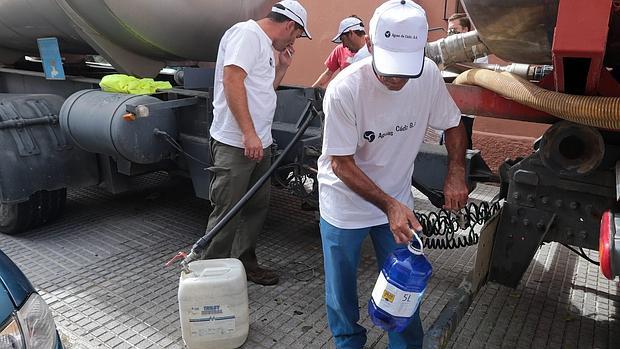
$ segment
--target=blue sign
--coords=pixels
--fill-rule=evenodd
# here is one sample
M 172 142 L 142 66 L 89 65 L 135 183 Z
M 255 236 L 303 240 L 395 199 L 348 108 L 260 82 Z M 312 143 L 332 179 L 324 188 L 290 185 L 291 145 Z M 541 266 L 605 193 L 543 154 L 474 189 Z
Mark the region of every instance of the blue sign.
M 37 39 L 38 46 L 43 66 L 46 79 L 51 80 L 65 80 L 65 76 L 57 38 L 53 37 L 41 38 Z

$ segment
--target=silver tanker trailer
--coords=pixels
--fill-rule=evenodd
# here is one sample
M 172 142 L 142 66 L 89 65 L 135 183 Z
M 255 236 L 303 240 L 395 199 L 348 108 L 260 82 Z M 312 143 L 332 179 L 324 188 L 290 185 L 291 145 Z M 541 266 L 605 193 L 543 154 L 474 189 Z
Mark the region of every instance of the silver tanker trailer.
M 0 149 L 0 233 L 15 234 L 42 224 L 58 216 L 64 208 L 67 189 L 97 185 L 115 194 L 132 189 L 132 177 L 156 171 L 174 172 L 191 178 L 196 196 L 208 199 L 210 161 L 208 147 L 213 77 L 212 65 L 204 62 L 215 62 L 220 37 L 234 23 L 252 18 L 258 19 L 267 14 L 275 1 L 257 0 L 27 0 L 11 0 L 0 3 Z M 299 127 L 301 118 L 317 112 L 320 106 L 314 89 L 290 88 L 278 91 L 278 103 L 273 132 L 279 151 L 291 142 Z M 106 74 L 117 72 L 140 77 L 156 77 L 164 67 L 191 67 L 176 75 L 177 84 L 173 89 L 151 95 L 129 95 L 105 93 L 99 90 L 99 78 Z M 313 162 L 309 158 L 318 154 L 305 150 L 318 147 L 320 140 L 320 120 L 316 119 L 308 128 L 284 161 L 288 170 Z M 66 75 L 64 80 L 46 79 L 41 65 L 38 39 L 55 38 Z M 87 63 L 94 56 L 102 57 L 109 65 Z

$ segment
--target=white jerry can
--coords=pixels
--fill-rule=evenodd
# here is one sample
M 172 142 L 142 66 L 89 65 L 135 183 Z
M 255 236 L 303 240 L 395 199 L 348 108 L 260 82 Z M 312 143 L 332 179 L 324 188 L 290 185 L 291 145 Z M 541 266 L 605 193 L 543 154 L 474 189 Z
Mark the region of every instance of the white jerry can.
M 229 258 L 225 259 L 199 260 L 189 263 L 190 274 L 183 272 L 180 278 L 178 294 L 180 319 L 183 340 L 188 349 L 219 349 L 238 348 L 246 341 L 249 329 L 249 317 L 246 273 L 242 264 L 238 259 Z

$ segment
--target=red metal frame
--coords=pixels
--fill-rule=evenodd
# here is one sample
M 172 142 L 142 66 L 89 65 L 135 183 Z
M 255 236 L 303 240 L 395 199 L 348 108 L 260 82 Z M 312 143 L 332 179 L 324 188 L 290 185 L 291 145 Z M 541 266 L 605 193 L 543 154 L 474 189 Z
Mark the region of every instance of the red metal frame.
M 555 85 L 556 91 L 565 92 L 565 73 L 571 73 L 565 71 L 564 58 L 590 58 L 590 64 L 585 89 L 587 95 L 597 95 L 601 75 L 604 68 L 603 61 L 606 49 L 610 18 L 612 11 L 612 0 L 593 0 L 589 1 L 577 0 L 560 0 L 553 42 L 552 53 L 554 69 Z
M 539 82 L 539 87 L 560 92 L 565 92 L 565 74 L 571 74 L 565 67 L 565 59 L 576 58 L 586 58 L 590 60 L 590 64 L 586 81 L 585 94 L 615 97 L 620 97 L 620 85 L 606 68 L 603 61 L 605 56 L 611 16 L 614 12 L 620 12 L 620 1 L 604 0 L 560 0 L 552 48 L 552 57 L 554 72 Z M 553 116 L 517 103 L 483 88 L 472 86 L 466 86 L 447 84 L 448 89 L 456 103 L 464 114 L 476 115 L 507 119 L 546 123 L 551 123 L 559 120 Z
M 551 123 L 558 120 L 556 117 L 505 98 L 498 94 L 484 88 L 475 86 L 447 84 L 447 88 L 455 102 L 463 114 L 492 117 L 497 118 L 526 121 L 542 123 Z

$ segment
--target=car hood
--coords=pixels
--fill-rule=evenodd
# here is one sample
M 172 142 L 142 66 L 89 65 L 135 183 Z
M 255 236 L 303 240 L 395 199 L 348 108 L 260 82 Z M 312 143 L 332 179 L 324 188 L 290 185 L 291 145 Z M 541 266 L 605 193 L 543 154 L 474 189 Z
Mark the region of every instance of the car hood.
M 7 290 L 5 289 L 3 284 L 0 284 L 0 331 L 4 322 L 10 316 L 14 309 L 14 306 L 10 297 Z
M 35 292 L 35 289 L 22 272 L 1 250 L 0 252 L 0 294 L 4 285 L 4 287 L 13 304 L 18 308 L 25 302 L 31 293 Z

